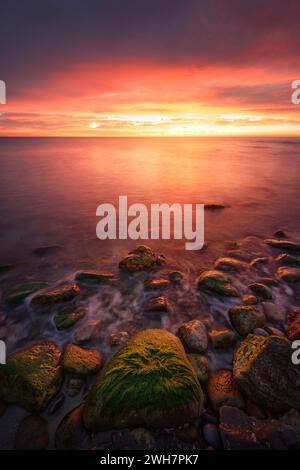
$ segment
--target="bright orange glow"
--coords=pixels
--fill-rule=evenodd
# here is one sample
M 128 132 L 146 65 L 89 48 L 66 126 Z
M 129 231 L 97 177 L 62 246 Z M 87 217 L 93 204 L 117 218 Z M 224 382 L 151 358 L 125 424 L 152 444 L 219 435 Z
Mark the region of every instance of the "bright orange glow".
M 232 136 L 270 135 L 283 136 L 300 136 L 300 108 L 291 103 L 291 82 L 297 78 L 289 72 L 276 72 L 261 68 L 241 68 L 185 67 L 163 66 L 161 64 L 143 65 L 95 63 L 85 64 L 56 72 L 17 99 L 8 95 L 7 105 L 0 107 L 0 135 L 14 136 L 204 136 L 224 135 Z

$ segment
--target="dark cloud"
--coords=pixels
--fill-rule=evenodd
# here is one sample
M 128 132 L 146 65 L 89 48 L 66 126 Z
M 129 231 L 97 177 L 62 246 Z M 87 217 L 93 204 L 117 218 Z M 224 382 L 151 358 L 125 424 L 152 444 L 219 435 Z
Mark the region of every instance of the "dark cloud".
M 244 66 L 267 65 L 275 68 L 280 64 L 289 70 L 296 68 L 300 47 L 300 30 L 299 26 L 300 8 L 299 0 L 228 0 L 30 0 L 2 0 L 0 8 L 0 74 L 17 92 L 21 85 L 26 89 L 46 76 L 75 62 L 96 61 L 110 61 L 155 62 L 164 64 L 206 66 Z

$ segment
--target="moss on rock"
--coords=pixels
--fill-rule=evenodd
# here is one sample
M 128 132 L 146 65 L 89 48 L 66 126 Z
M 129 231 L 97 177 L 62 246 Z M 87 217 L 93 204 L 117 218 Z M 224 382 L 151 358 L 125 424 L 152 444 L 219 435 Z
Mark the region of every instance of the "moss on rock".
M 104 272 L 98 271 L 84 271 L 77 273 L 77 274 L 75 278 L 77 282 L 79 282 L 89 284 L 109 284 L 110 281 L 114 279 L 114 275 L 111 273 Z
M 95 349 L 89 349 L 83 348 L 77 345 L 72 343 L 68 343 L 65 348 L 62 357 L 61 362 L 62 366 L 67 372 L 78 375 L 82 376 L 86 376 L 94 374 L 100 369 L 103 363 L 103 356 L 101 352 Z
M 131 272 L 135 272 L 152 269 L 157 262 L 158 262 L 158 258 L 152 249 L 148 247 L 143 245 L 139 245 L 139 246 L 127 255 L 119 264 L 119 268 L 124 271 Z
M 178 338 L 166 330 L 158 329 L 148 329 L 140 332 L 130 339 L 126 343 L 114 356 L 99 375 L 89 393 L 86 402 L 83 416 L 86 427 L 90 430 L 103 430 L 107 429 L 146 425 L 157 427 L 163 427 L 177 425 L 187 422 L 199 416 L 203 402 L 203 394 L 195 373 Z
M 232 285 L 230 278 L 222 273 L 215 270 L 204 271 L 198 278 L 197 281 L 198 287 L 211 292 L 218 294 L 222 296 L 231 297 L 239 297 L 239 293 L 237 289 Z
M 57 312 L 54 317 L 54 321 L 57 329 L 62 330 L 67 329 L 71 327 L 77 322 L 84 317 L 87 313 L 87 309 L 83 307 L 65 307 Z
M 30 412 L 37 413 L 43 410 L 49 401 L 58 391 L 61 385 L 63 377 L 61 366 L 59 364 L 61 353 L 56 344 L 50 341 L 45 340 L 36 343 L 16 352 L 9 356 L 6 364 L 0 367 L 0 398 L 7 403 L 17 404 L 23 407 Z
M 5 292 L 4 296 L 6 304 L 10 306 L 15 307 L 21 304 L 26 298 L 28 296 L 36 292 L 41 289 L 47 288 L 47 283 L 43 282 L 31 282 L 29 283 L 25 283 L 19 284 L 10 288 Z
M 69 301 L 79 294 L 80 290 L 79 286 L 76 284 L 68 284 L 49 290 L 36 295 L 32 298 L 31 305 L 34 308 L 42 309 L 45 308 L 50 307 L 56 304 L 63 302 Z

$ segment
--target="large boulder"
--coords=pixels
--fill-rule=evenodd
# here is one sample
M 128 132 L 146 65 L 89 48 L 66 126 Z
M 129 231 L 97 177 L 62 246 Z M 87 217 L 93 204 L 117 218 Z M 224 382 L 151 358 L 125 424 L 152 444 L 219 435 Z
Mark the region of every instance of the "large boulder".
M 287 339 L 277 336 L 266 336 L 248 335 L 246 339 L 241 343 L 234 353 L 233 366 L 233 374 L 236 382 L 244 394 L 252 401 L 271 410 L 278 411 L 282 411 L 291 407 L 300 410 L 300 368 L 292 364 L 291 357 L 292 353 L 291 344 Z
M 115 428 L 144 426 L 163 427 L 169 427 L 179 425 L 191 421 L 199 416 L 203 405 L 203 394 L 195 373 L 178 338 L 166 330 L 158 329 L 148 329 L 140 332 L 130 339 L 126 343 L 113 357 L 98 376 L 87 397 L 83 415 L 85 425 L 89 431 L 97 431 Z
M 50 400 L 59 391 L 63 377 L 61 366 L 59 364 L 61 353 L 56 344 L 50 341 L 44 340 L 29 346 L 10 355 L 5 365 L 1 365 L 0 370 L 0 398 L 5 402 L 20 405 L 30 412 L 34 413 L 38 413 L 44 409 Z
M 229 277 L 222 273 L 218 271 L 214 270 L 210 270 L 204 272 L 198 277 L 197 282 L 198 287 L 205 290 L 222 296 L 229 297 L 238 297 L 239 293 L 237 289 L 233 286 Z

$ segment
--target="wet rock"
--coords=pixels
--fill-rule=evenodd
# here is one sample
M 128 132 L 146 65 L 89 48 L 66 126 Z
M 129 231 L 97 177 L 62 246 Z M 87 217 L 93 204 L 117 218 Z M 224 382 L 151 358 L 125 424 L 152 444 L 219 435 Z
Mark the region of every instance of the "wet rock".
M 253 334 L 260 336 L 269 336 L 269 333 L 265 330 L 267 329 L 261 328 L 256 328 L 253 330 Z
M 246 263 L 240 260 L 234 258 L 228 257 L 223 257 L 217 259 L 214 264 L 214 267 L 222 271 L 240 271 L 245 269 L 249 266 Z
M 286 238 L 287 236 L 286 232 L 283 230 L 279 229 L 275 231 L 273 235 L 274 237 L 279 238 Z
M 43 282 L 32 282 L 28 283 L 19 284 L 15 286 L 8 289 L 4 294 L 5 301 L 8 306 L 16 307 L 22 303 L 28 296 L 41 289 L 47 287 L 47 284 Z
M 214 409 L 217 410 L 224 405 L 228 405 L 235 406 L 240 408 L 244 408 L 244 402 L 243 398 L 240 393 L 238 388 L 234 381 L 232 371 L 226 369 L 222 369 L 212 374 L 208 382 L 207 389 L 208 396 L 211 403 Z
M 279 255 L 275 258 L 275 259 L 278 264 L 282 266 L 300 266 L 300 260 L 294 256 L 284 253 Z
M 187 356 L 200 382 L 204 383 L 208 381 L 209 375 L 209 370 L 208 359 L 204 355 L 193 353 L 189 353 Z
M 225 450 L 261 450 L 265 449 L 282 450 L 287 450 L 293 448 L 298 445 L 299 439 L 292 428 L 276 420 L 259 420 L 255 418 L 247 416 L 242 410 L 228 406 L 223 406 L 220 411 L 220 427 L 221 435 Z
M 158 261 L 158 257 L 157 256 L 152 249 L 144 245 L 140 245 L 119 263 L 119 268 L 124 271 L 135 272 L 152 269 Z
M 285 314 L 284 310 L 280 308 L 275 304 L 271 302 L 267 301 L 266 301 L 262 303 L 264 312 L 268 321 L 276 323 L 283 323 L 285 320 Z
M 96 380 L 88 394 L 84 410 L 84 422 L 87 429 L 97 431 L 115 428 L 144 426 L 157 427 L 170 427 L 179 425 L 197 418 L 200 414 L 203 403 L 203 394 L 196 376 L 177 337 L 165 330 L 159 329 L 149 329 L 140 332 L 129 340 L 113 357 Z
M 256 283 L 249 285 L 249 288 L 255 295 L 264 299 L 271 300 L 272 298 L 272 292 L 269 287 L 261 283 Z
M 285 240 L 268 239 L 264 241 L 270 246 L 277 249 L 284 250 L 292 252 L 300 252 L 300 244 L 291 241 Z
M 258 298 L 251 294 L 245 294 L 242 298 L 242 302 L 246 305 L 256 305 L 258 302 Z
M 66 415 L 61 422 L 58 427 L 55 434 L 55 445 L 56 449 L 61 450 L 76 450 L 85 448 L 89 441 L 89 437 L 84 427 L 82 416 L 83 412 L 83 404 L 81 404 Z
M 60 393 L 52 399 L 48 407 L 48 416 L 51 416 L 57 412 L 63 405 L 65 401 L 65 396 L 63 392 Z
M 82 388 L 84 383 L 84 379 L 77 376 L 71 376 L 67 378 L 66 388 L 67 394 L 69 397 L 73 397 L 77 396 L 80 392 Z
M 84 271 L 76 274 L 75 280 L 79 283 L 90 284 L 109 284 L 111 280 L 115 279 L 114 278 L 114 274 L 100 271 Z
M 250 266 L 253 268 L 260 268 L 265 265 L 268 264 L 269 260 L 269 258 L 267 257 L 257 257 L 250 262 Z
M 235 333 L 231 329 L 225 328 L 219 328 L 211 331 L 209 334 L 210 339 L 214 348 L 217 349 L 224 349 L 232 347 L 236 342 L 237 338 Z
M 169 308 L 168 303 L 166 298 L 162 296 L 158 297 L 152 298 L 148 300 L 145 306 L 145 310 L 148 312 L 166 312 L 166 314 L 169 310 Z
M 34 254 L 41 257 L 53 254 L 55 254 L 63 249 L 64 248 L 60 245 L 48 245 L 50 246 L 45 246 L 39 247 L 34 250 L 33 249 L 33 254 Z
M 207 210 L 214 211 L 221 210 L 226 208 L 226 206 L 222 204 L 205 204 L 204 209 Z
M 4 265 L 0 265 L 0 276 L 7 274 L 9 272 L 15 268 L 17 266 L 14 264 L 8 264 Z
M 103 364 L 103 356 L 101 352 L 95 349 L 89 349 L 83 348 L 77 345 L 72 343 L 68 343 L 65 348 L 61 360 L 61 362 L 63 369 L 72 374 L 75 374 L 81 376 L 85 376 L 92 375 L 99 371 Z
M 278 281 L 276 279 L 269 277 L 263 277 L 258 280 L 258 282 L 261 284 L 263 284 L 270 287 L 277 287 L 278 285 Z
M 188 443 L 192 443 L 196 441 L 200 438 L 200 433 L 198 428 L 194 426 L 191 425 L 186 427 L 180 428 L 178 428 L 175 433 L 176 437 L 183 442 Z
M 299 437 L 300 435 L 300 412 L 295 409 L 290 409 L 280 417 L 279 416 L 279 421 L 283 422 L 283 423 L 292 427 L 298 435 Z
M 220 436 L 220 433 L 218 427 L 214 424 L 210 423 L 206 423 L 202 428 L 203 436 L 208 445 L 212 446 L 215 449 L 222 449 L 223 447 Z
M 54 319 L 55 324 L 57 329 L 60 330 L 64 330 L 70 328 L 77 322 L 83 318 L 87 313 L 88 312 L 86 308 L 82 307 L 76 307 L 72 306 L 70 307 L 66 307 L 60 310 L 55 314 Z
M 82 342 L 86 342 L 96 337 L 102 322 L 99 320 L 92 319 L 87 321 L 84 324 L 75 330 L 74 336 L 75 340 L 80 343 Z
M 14 450 L 43 450 L 47 449 L 49 441 L 48 425 L 46 420 L 39 416 L 35 416 L 31 415 L 24 418 L 19 425 L 17 429 L 14 444 Z
M 289 267 L 279 267 L 277 271 L 277 275 L 283 280 L 286 282 L 291 283 L 295 283 L 300 282 L 300 270 L 299 268 Z
M 287 334 L 288 338 L 290 341 L 299 340 L 300 338 L 300 309 L 296 309 L 296 310 L 288 314 L 288 327 Z
M 198 278 L 197 281 L 198 287 L 203 289 L 209 292 L 215 293 L 222 296 L 231 297 L 238 297 L 239 293 L 237 289 L 233 286 L 229 277 L 218 271 L 211 270 L 203 272 Z
M 109 344 L 114 347 L 115 346 L 121 346 L 126 343 L 130 336 L 128 332 L 124 331 L 119 331 L 121 332 L 113 333 L 109 338 Z
M 183 276 L 181 272 L 177 271 L 173 271 L 168 274 L 168 276 L 169 280 L 174 283 L 180 282 L 183 278 Z
M 59 303 L 69 301 L 75 298 L 79 294 L 80 290 L 79 286 L 75 284 L 66 284 L 66 285 L 52 289 L 34 296 L 31 301 L 31 306 L 34 308 L 45 308 L 50 307 Z
M 5 402 L 20 405 L 30 412 L 37 413 L 44 409 L 52 397 L 59 391 L 63 378 L 61 366 L 59 364 L 61 353 L 56 344 L 50 341 L 45 340 L 37 342 L 14 353 L 9 356 L 5 365 L 1 365 L 0 370 L 0 398 Z
M 300 410 L 300 369 L 292 363 L 291 358 L 292 351 L 291 344 L 287 339 L 276 336 L 271 336 L 265 337 L 253 335 L 249 335 L 238 347 L 234 353 L 233 366 L 233 375 L 242 392 L 253 402 L 268 409 L 276 411 L 283 411 L 287 408 L 292 407 Z
M 231 308 L 228 312 L 229 318 L 231 323 L 236 331 L 242 336 L 246 336 L 255 329 L 261 327 L 265 326 L 266 320 L 265 316 L 256 306 L 244 305 L 236 305 Z
M 170 281 L 166 279 L 154 279 L 146 281 L 145 282 L 145 290 L 149 291 L 165 289 L 165 288 L 169 287 L 170 283 Z
M 186 323 L 185 323 L 180 327 L 178 331 L 178 335 L 181 340 L 187 347 L 191 352 L 202 352 L 206 351 L 208 344 L 208 337 L 206 328 L 204 324 L 199 320 L 192 320 Z
M 280 329 L 268 325 L 264 327 L 264 330 L 270 335 L 277 336 L 286 337 L 282 330 L 278 330 Z

